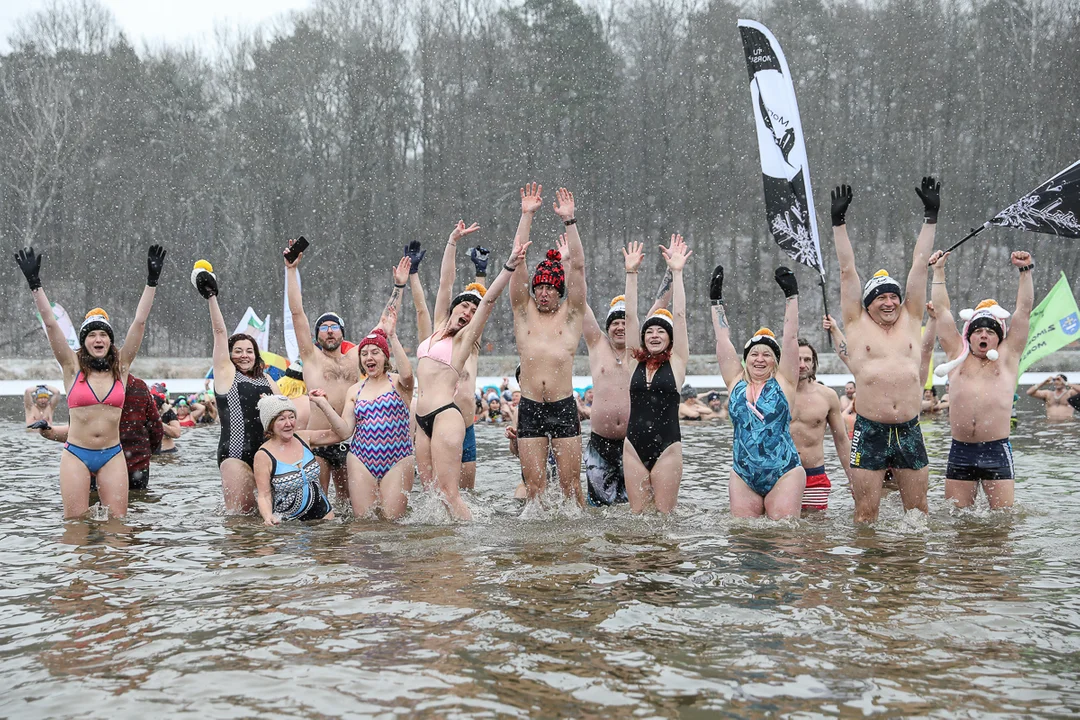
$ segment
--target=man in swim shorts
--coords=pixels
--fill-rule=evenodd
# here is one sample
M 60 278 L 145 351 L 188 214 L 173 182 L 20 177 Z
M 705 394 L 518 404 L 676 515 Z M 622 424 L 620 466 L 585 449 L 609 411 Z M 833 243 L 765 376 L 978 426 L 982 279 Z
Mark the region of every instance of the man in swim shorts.
M 59 389 L 45 385 L 38 385 L 31 388 L 27 388 L 24 393 L 24 399 L 25 421 L 28 426 L 44 420 L 47 426 L 52 424 L 54 412 L 61 398 L 61 393 Z M 27 427 L 31 431 L 35 429 Z
M 565 270 L 558 250 L 550 250 L 530 278 L 526 263 L 521 263 L 516 267 L 510 288 L 518 353 L 521 361 L 521 398 L 518 410 L 517 440 L 529 501 L 542 494 L 546 483 L 546 462 L 549 450 L 553 450 L 558 466 L 558 474 L 564 495 L 582 505 L 580 425 L 573 387 L 573 361 L 582 333 L 584 315 L 587 309 L 583 250 L 576 223 L 574 197 L 565 189 L 560 187 L 554 209 L 565 228 L 568 251 Z M 521 216 L 517 230 L 518 242 L 527 243 L 533 218 L 542 205 L 541 187 L 535 184 L 522 190 Z
M 962 310 L 959 315 L 965 322 L 962 333 L 958 333 L 951 314 L 944 267 L 948 253 L 937 252 L 932 256 L 933 270 L 932 298 L 938 317 L 938 337 L 949 361 L 935 368 L 935 374 L 949 377 L 950 417 L 952 441 L 946 473 L 945 498 L 960 508 L 973 506 L 981 483 L 992 509 L 1012 507 L 1014 500 L 1014 471 L 1010 436 L 1014 389 L 1017 384 L 1020 358 L 1028 339 L 1030 315 L 1034 303 L 1033 262 L 1029 252 L 1012 252 L 1010 262 L 1020 271 L 1016 305 L 1009 324 L 1010 314 L 993 300 L 985 300 L 972 310 Z
M 841 273 L 841 302 L 846 339 L 836 350 L 852 372 L 858 387 L 858 412 L 854 426 L 850 456 L 850 480 L 855 503 L 855 522 L 873 522 L 877 519 L 885 472 L 891 469 L 898 483 L 905 511 L 916 508 L 927 513 L 928 461 L 919 424 L 924 376 L 920 376 L 922 318 L 925 306 L 927 263 L 933 248 L 940 201 L 940 184 L 926 176 L 916 191 L 924 205 L 924 222 L 916 243 L 905 289 L 883 269 L 862 286 L 844 219 L 853 195 L 850 186 L 839 186 L 833 191 L 831 208 L 834 242 Z
M 791 410 L 790 430 L 802 464 L 806 472 L 806 484 L 802 501 L 802 510 L 827 510 L 831 484 L 824 467 L 824 441 L 826 426 L 830 430 L 837 455 L 845 472 L 849 471 L 850 443 L 841 413 L 840 399 L 835 391 L 816 381 L 818 362 L 816 350 L 807 340 L 799 338 L 798 342 L 799 348 L 799 374 L 795 400 Z
M 303 256 L 302 252 L 294 262 L 284 261 L 287 269 L 286 289 L 303 370 L 303 379 L 308 391 L 323 390 L 332 407 L 340 414 L 344 408 L 347 392 L 352 385 L 358 382 L 360 376 L 357 350 L 354 345 L 345 351 L 343 347 L 345 324 L 341 316 L 334 312 L 323 312 L 315 323 L 314 341 L 303 329 L 310 327 L 302 303 L 302 296 L 297 268 Z M 346 464 L 349 443 L 344 442 L 312 449 L 320 465 L 320 485 L 327 494 L 332 477 L 339 498 L 349 498 Z M 330 429 L 329 421 L 323 414 L 314 412 L 309 414 L 307 430 L 314 431 Z M 401 290 L 395 287 L 394 294 L 399 295 Z

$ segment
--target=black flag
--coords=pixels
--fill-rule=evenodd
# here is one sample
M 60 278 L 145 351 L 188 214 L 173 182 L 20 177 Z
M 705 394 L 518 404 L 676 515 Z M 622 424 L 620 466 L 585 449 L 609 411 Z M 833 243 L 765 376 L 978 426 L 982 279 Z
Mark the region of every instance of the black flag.
M 1053 177 L 998 214 L 989 223 L 995 225 L 1080 239 L 1080 160 Z

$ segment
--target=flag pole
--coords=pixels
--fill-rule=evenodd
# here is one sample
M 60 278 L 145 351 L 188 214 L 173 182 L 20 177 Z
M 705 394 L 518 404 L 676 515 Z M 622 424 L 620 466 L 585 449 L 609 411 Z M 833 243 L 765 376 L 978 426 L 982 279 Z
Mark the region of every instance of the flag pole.
M 991 222 L 987 221 L 983 225 L 976 229 L 972 229 L 969 234 L 944 251 L 947 253 L 953 251 L 968 240 L 974 237 L 991 226 Z
M 819 283 L 822 295 L 824 313 L 827 317 L 829 315 L 824 274 L 822 273 L 819 277 Z M 831 333 L 827 333 L 830 348 L 833 349 L 833 343 Z

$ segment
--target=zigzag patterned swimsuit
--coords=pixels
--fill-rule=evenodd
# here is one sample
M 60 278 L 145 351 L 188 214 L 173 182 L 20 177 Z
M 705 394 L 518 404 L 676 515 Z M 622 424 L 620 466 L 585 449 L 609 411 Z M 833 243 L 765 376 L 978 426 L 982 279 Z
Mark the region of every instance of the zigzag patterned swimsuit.
M 350 452 L 358 458 L 378 482 L 399 462 L 414 454 L 410 433 L 410 415 L 408 407 L 396 390 L 392 389 L 372 400 L 362 400 L 359 396 L 363 389 L 362 384 L 355 402 L 355 430 L 350 445 Z

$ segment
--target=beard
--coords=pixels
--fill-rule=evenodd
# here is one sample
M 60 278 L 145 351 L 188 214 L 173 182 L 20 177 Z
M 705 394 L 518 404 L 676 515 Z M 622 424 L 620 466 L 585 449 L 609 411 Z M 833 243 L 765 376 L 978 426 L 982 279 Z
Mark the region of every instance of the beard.
M 337 350 L 341 347 L 342 341 L 338 339 L 334 338 L 320 343 L 322 349 L 327 352 L 333 352 Z

